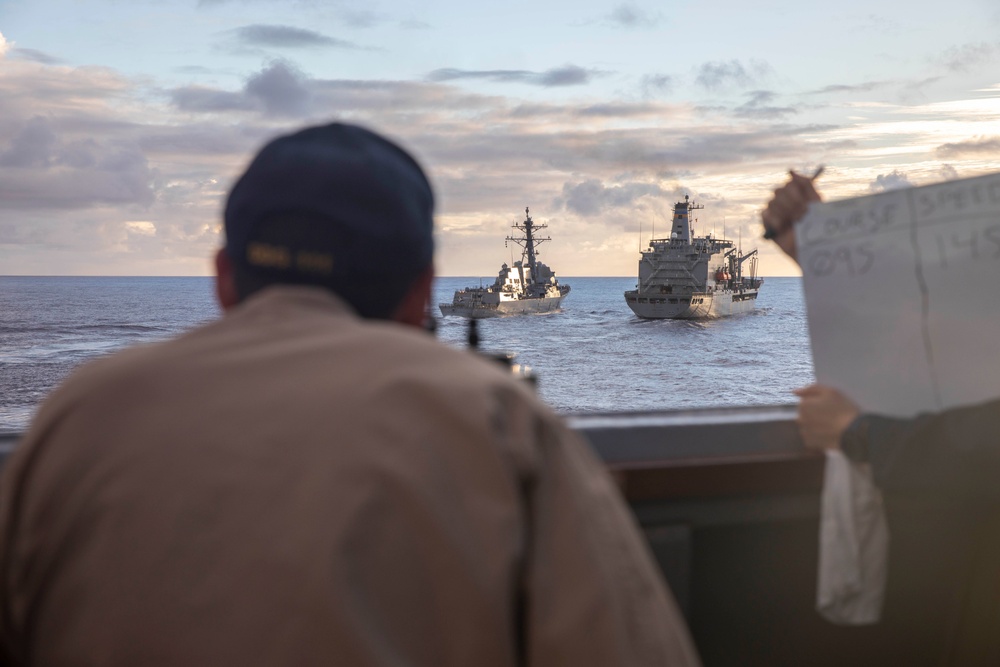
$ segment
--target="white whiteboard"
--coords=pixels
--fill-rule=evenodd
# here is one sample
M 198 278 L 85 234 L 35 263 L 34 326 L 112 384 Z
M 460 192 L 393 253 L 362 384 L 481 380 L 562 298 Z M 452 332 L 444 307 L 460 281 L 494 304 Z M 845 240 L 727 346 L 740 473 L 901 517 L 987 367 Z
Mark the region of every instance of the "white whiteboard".
M 817 382 L 841 389 L 868 411 L 900 416 L 1000 398 L 1000 173 L 841 201 L 814 204 L 797 228 L 798 255 L 802 271 Z

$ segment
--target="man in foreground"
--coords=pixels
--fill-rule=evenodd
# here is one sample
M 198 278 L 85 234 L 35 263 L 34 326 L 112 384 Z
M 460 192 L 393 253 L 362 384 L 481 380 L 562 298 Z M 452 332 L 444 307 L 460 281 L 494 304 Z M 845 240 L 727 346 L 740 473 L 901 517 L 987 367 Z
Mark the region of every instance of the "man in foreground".
M 431 292 L 433 196 L 422 170 L 404 150 L 365 129 L 335 123 L 279 138 L 264 148 L 231 191 L 225 212 L 226 246 L 216 257 L 217 293 L 225 317 L 172 341 L 115 355 L 79 370 L 47 401 L 4 471 L 0 495 L 1 643 L 10 660 L 20 664 L 185 665 L 697 665 L 688 633 L 627 510 L 594 455 L 530 391 L 496 364 L 441 345 L 421 329 Z

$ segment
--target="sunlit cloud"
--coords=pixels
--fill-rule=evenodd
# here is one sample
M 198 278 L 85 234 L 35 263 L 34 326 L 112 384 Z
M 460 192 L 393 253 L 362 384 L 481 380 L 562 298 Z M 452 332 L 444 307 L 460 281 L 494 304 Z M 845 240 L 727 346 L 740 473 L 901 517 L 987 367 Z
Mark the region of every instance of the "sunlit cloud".
M 427 168 L 437 193 L 441 272 L 470 275 L 496 265 L 497 244 L 527 204 L 560 241 L 544 249 L 560 272 L 634 275 L 639 231 L 661 226 L 673 202 L 687 194 L 706 204 L 701 224 L 722 223 L 731 235 L 760 236 L 760 209 L 791 168 L 828 167 L 819 185 L 827 198 L 856 196 L 906 181 L 916 185 L 1000 169 L 1000 85 L 996 11 L 979 0 L 960 0 L 945 22 L 932 14 L 852 2 L 763 13 L 746 4 L 730 6 L 719 22 L 710 3 L 692 4 L 681 13 L 644 0 L 620 0 L 565 9 L 543 3 L 529 11 L 473 5 L 324 2 L 317 0 L 143 0 L 116 2 L 94 23 L 86 2 L 31 0 L 3 23 L 0 52 L 0 259 L 5 271 L 38 272 L 110 265 L 160 272 L 205 272 L 205 258 L 219 242 L 219 214 L 228 188 L 257 148 L 272 136 L 308 124 L 341 120 L 370 126 L 407 146 Z M 791 270 L 769 244 L 760 244 L 762 268 Z M 851 35 L 850 46 L 815 38 L 819 34 Z M 46 253 L 64 253 L 45 264 Z
M 154 236 L 156 233 L 156 227 L 154 223 L 149 221 L 126 221 L 124 224 L 128 231 L 145 236 Z
M 566 274 L 630 275 L 634 270 L 637 235 L 663 224 L 672 202 L 688 194 L 707 204 L 701 223 L 748 238 L 759 234 L 759 209 L 792 166 L 827 163 L 823 195 L 838 197 L 983 171 L 1000 146 L 1000 136 L 987 125 L 1000 115 L 1000 89 L 991 88 L 922 104 L 891 103 L 882 99 L 888 83 L 859 84 L 844 101 L 816 103 L 809 90 L 793 93 L 751 83 L 774 76 L 766 65 L 725 62 L 697 70 L 707 77 L 698 88 L 725 97 L 712 107 L 663 101 L 656 96 L 683 92 L 683 79 L 663 72 L 631 80 L 631 97 L 590 96 L 585 84 L 608 73 L 575 65 L 549 70 L 440 70 L 422 80 L 319 78 L 290 60 L 257 61 L 237 78 L 210 79 L 203 70 L 191 74 L 204 83 L 164 87 L 105 68 L 80 68 L 12 57 L 9 49 L 0 72 L 0 212 L 0 243 L 34 252 L 71 248 L 94 259 L 110 252 L 134 265 L 138 256 L 164 272 L 207 270 L 204 259 L 219 242 L 219 212 L 228 187 L 255 150 L 270 137 L 303 124 L 342 120 L 361 123 L 387 134 L 411 149 L 427 168 L 437 193 L 441 273 L 475 275 L 485 261 L 492 268 L 508 224 L 529 204 L 539 220 L 550 221 L 561 242 L 546 248 L 547 260 Z M 464 81 L 562 88 L 557 98 L 511 94 L 496 85 L 489 94 L 464 89 Z M 778 252 L 762 245 L 762 258 L 778 267 Z M 655 95 L 639 95 L 640 79 Z
M 910 187 L 913 185 L 906 174 L 894 170 L 888 174 L 880 174 L 869 185 L 870 192 L 875 193 L 885 192 Z
M 133 82 L 105 68 L 74 68 L 8 59 L 0 70 L 0 245 L 20 250 L 5 258 L 7 269 L 33 273 L 49 273 L 58 267 L 36 263 L 55 253 L 68 253 L 56 272 L 118 273 L 143 271 L 167 274 L 204 273 L 209 252 L 218 242 L 216 219 L 221 188 L 213 179 L 224 178 L 228 183 L 238 164 L 256 141 L 252 128 L 233 129 L 227 122 L 210 128 L 173 122 L 161 107 L 151 106 Z M 128 225 L 138 221 L 150 223 L 156 231 L 145 225 Z
M 936 149 L 936 154 L 943 158 L 956 158 L 972 156 L 993 156 L 1000 155 L 1000 136 L 994 136 L 990 137 L 978 137 L 965 141 L 943 144 Z

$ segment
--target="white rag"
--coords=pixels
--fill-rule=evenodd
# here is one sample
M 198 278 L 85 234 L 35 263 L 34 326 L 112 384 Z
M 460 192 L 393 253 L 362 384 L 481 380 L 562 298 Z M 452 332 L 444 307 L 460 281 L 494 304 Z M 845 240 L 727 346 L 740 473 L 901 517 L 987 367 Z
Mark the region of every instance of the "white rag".
M 878 622 L 883 604 L 886 579 L 889 537 L 881 493 L 875 485 L 869 465 L 850 461 L 841 451 L 827 451 L 821 507 L 817 603 L 819 613 L 833 623 L 845 625 L 860 625 Z

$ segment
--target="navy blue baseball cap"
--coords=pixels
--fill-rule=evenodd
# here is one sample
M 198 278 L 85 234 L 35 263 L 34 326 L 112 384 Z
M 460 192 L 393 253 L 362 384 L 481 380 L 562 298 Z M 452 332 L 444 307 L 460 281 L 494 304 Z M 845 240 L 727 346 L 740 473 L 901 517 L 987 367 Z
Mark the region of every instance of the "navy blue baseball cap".
M 433 254 L 433 195 L 431 185 L 415 159 L 398 145 L 360 126 L 335 123 L 308 128 L 274 139 L 261 150 L 231 190 L 225 210 L 226 253 L 234 263 L 271 281 L 328 286 L 339 292 L 344 286 L 380 276 L 396 281 L 414 277 L 431 265 Z

